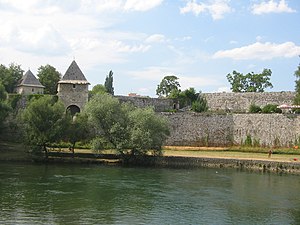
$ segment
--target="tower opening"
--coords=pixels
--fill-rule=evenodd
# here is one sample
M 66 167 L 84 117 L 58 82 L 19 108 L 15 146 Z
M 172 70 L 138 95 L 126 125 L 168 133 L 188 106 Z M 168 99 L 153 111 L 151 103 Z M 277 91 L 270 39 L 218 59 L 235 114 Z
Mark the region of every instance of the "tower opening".
M 71 112 L 70 113 L 73 117 L 76 113 L 80 113 L 80 108 L 78 106 L 74 105 L 71 105 L 67 107 L 67 112 Z

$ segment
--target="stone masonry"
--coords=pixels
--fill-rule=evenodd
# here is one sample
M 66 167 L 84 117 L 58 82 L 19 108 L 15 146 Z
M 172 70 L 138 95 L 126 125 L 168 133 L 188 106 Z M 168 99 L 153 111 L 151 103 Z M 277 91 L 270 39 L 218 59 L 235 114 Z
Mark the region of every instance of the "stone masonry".
M 300 136 L 300 115 L 288 114 L 226 114 L 222 115 L 214 114 L 210 114 L 186 113 L 162 113 L 169 121 L 171 133 L 165 144 L 167 145 L 190 146 L 224 146 L 239 145 L 245 142 L 247 135 L 251 137 L 253 143 L 255 142 L 261 146 L 292 146 Z

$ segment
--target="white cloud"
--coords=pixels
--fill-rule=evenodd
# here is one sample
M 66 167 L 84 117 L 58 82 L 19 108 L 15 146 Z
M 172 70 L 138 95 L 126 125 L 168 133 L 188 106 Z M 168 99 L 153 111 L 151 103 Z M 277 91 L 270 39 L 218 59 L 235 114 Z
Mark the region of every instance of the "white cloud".
M 3 30 L 0 34 L 0 42 L 4 45 L 9 46 L 23 52 L 27 52 L 36 53 L 41 55 L 45 55 L 54 56 L 63 55 L 67 54 L 70 50 L 69 44 L 63 37 L 60 32 L 57 31 L 54 27 L 50 25 L 46 25 L 35 30 L 22 30 L 11 23 L 7 23 L 2 26 Z
M 141 44 L 137 45 L 132 45 L 124 44 L 123 42 L 119 41 L 112 41 L 111 44 L 114 49 L 118 52 L 125 52 L 129 53 L 138 52 L 145 52 L 149 50 L 151 46 L 149 45 L 145 45 Z
M 269 13 L 292 13 L 297 11 L 289 7 L 285 0 L 280 0 L 278 3 L 273 0 L 268 0 L 270 1 L 263 1 L 263 2 L 259 4 L 255 4 L 251 7 L 252 9 L 252 13 L 255 14 L 259 15 Z
M 139 71 L 130 71 L 129 70 L 128 75 L 133 77 L 136 79 L 148 80 L 153 81 L 160 81 L 164 76 L 172 74 L 175 74 L 175 71 L 172 71 L 171 69 L 164 67 L 148 67 L 143 70 Z
M 124 9 L 130 11 L 147 11 L 160 5 L 163 1 L 164 0 L 127 0 L 124 6 Z
M 199 91 L 198 89 L 205 87 L 219 85 L 219 81 L 217 79 L 213 78 L 210 78 L 214 76 L 209 76 L 205 75 L 207 76 L 199 76 L 195 77 L 185 76 L 178 76 L 179 78 L 179 82 L 181 86 L 181 90 L 183 90 L 193 87 L 197 90 L 195 91 Z
M 241 60 L 256 59 L 265 60 L 272 59 L 278 57 L 282 57 L 289 58 L 297 56 L 300 54 L 300 46 L 295 45 L 295 43 L 291 42 L 287 42 L 280 44 L 273 43 L 267 42 L 263 43 L 259 42 L 256 42 L 256 43 L 238 48 L 236 48 L 229 50 L 223 50 L 216 52 L 213 56 L 213 58 L 231 58 L 237 60 Z
M 160 34 L 154 34 L 150 36 L 144 41 L 147 43 L 162 43 L 166 41 L 166 39 L 164 35 Z
M 182 13 L 182 14 L 191 12 L 197 16 L 202 13 L 204 13 L 208 12 L 212 16 L 213 20 L 215 20 L 222 19 L 224 16 L 224 14 L 229 13 L 233 11 L 229 5 L 229 1 L 231 0 L 215 0 L 210 3 L 202 3 L 204 2 L 197 3 L 197 1 L 195 0 L 189 0 L 186 5 L 182 8 L 180 8 L 180 13 Z

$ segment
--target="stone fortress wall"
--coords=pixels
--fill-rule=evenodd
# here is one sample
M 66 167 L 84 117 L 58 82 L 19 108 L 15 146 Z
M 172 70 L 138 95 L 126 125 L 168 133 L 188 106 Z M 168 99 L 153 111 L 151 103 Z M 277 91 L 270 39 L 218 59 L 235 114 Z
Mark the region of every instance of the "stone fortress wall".
M 203 93 L 208 102 L 209 109 L 213 111 L 223 110 L 235 112 L 247 112 L 251 104 L 254 104 L 262 107 L 268 104 L 275 104 L 279 105 L 284 104 L 292 104 L 295 96 L 295 92 L 261 92 L 257 93 L 251 92 L 246 93 Z
M 213 113 L 203 113 L 183 112 L 171 113 L 165 112 L 172 109 L 176 101 L 169 99 L 117 96 L 119 100 L 124 102 L 129 101 L 138 107 L 154 106 L 155 110 L 162 113 L 163 116 L 167 117 L 170 123 L 171 133 L 165 144 L 179 146 L 224 146 L 239 145 L 245 142 L 247 136 L 251 137 L 252 142 L 262 146 L 292 146 L 296 140 L 300 138 L 300 116 L 292 114 L 246 114 L 251 104 L 255 104 L 262 107 L 268 104 L 292 104 L 295 94 L 294 92 L 264 92 L 262 93 L 203 93 L 208 102 L 209 110 L 219 112 L 224 112 L 223 114 Z
M 293 100 L 295 96 L 295 92 L 264 92 L 260 93 L 203 93 L 204 97 L 207 99 L 209 110 L 214 111 L 246 112 L 249 111 L 250 104 L 254 104 L 262 107 L 268 104 L 275 104 L 279 105 L 284 104 L 292 104 Z M 122 96 L 115 96 L 122 102 L 132 102 L 135 106 L 140 107 L 153 106 L 156 111 L 160 112 L 167 111 L 173 109 L 174 105 L 177 101 L 172 99 L 162 98 L 136 97 Z
M 169 121 L 171 133 L 165 144 L 167 145 L 184 146 L 226 146 L 239 145 L 244 143 L 247 137 L 247 135 L 251 137 L 252 143 L 255 143 L 260 146 L 281 146 L 286 147 L 293 146 L 296 140 L 300 138 L 300 116 L 292 114 L 226 114 L 222 115 L 218 114 L 202 114 L 190 112 L 180 113 L 162 113 Z

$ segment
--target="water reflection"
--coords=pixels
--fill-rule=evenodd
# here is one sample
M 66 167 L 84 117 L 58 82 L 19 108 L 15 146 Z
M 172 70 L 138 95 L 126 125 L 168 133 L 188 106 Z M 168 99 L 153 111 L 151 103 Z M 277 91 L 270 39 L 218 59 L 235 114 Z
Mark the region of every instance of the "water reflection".
M 58 165 L 0 164 L 0 224 L 296 224 L 300 223 L 300 181 L 298 176 L 240 172 L 233 170 L 220 170 L 216 171 L 212 169 L 168 169 L 106 167 L 102 166 Z

